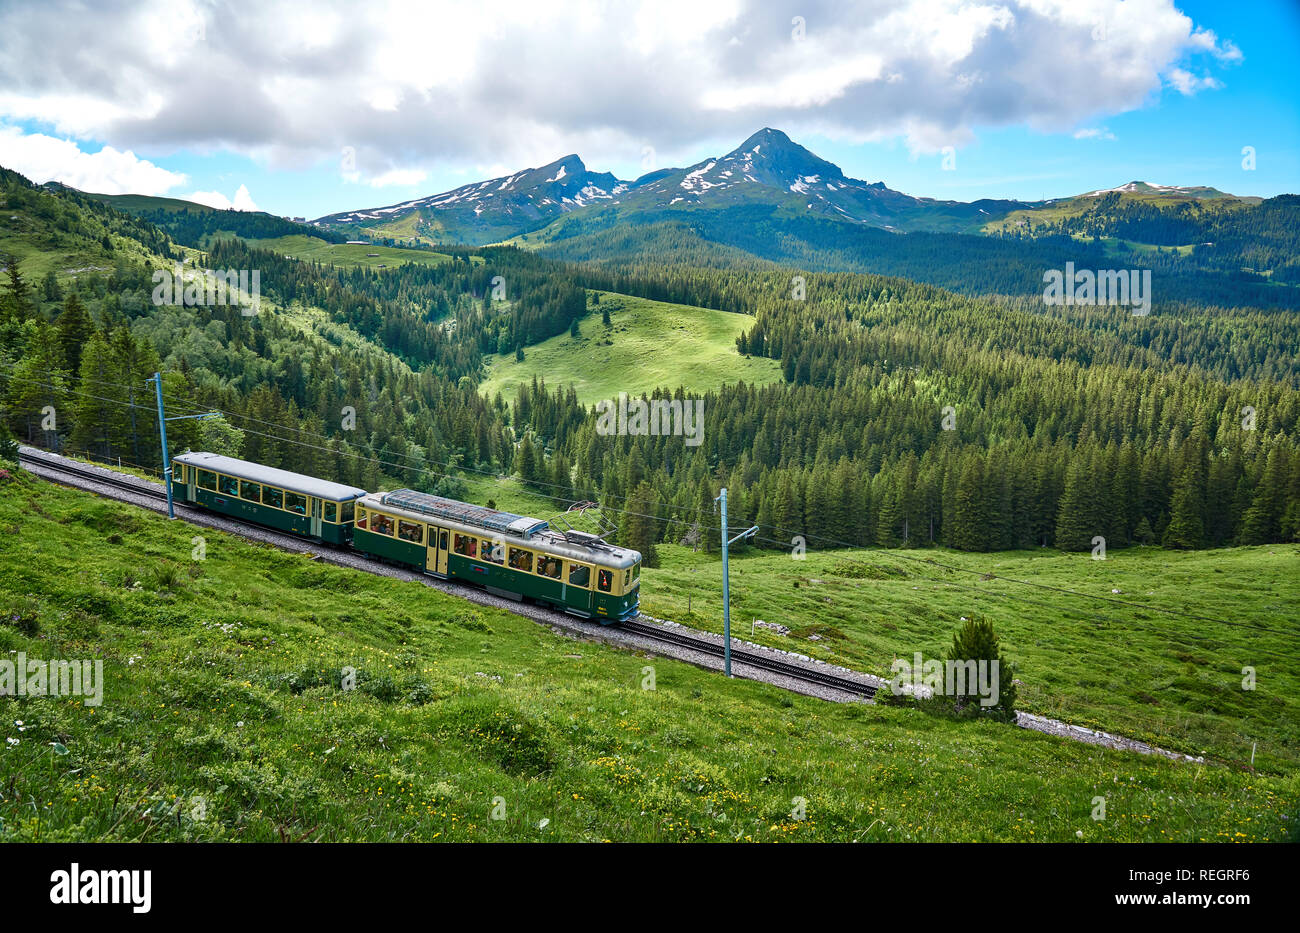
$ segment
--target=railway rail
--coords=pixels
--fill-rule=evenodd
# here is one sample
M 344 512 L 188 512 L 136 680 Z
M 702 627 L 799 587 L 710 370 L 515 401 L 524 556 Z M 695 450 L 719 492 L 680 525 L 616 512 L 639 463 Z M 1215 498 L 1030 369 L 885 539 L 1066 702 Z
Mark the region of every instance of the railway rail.
M 591 625 L 545 607 L 531 605 L 529 616 L 550 623 L 564 622 L 598 638 L 603 630 L 613 629 L 649 642 L 673 646 L 711 658 L 722 659 L 724 652 L 722 642 L 707 634 L 697 635 L 675 628 L 630 620 L 610 626 Z M 734 663 L 824 690 L 835 691 L 846 698 L 872 699 L 878 687 L 864 680 L 857 680 L 829 670 L 822 670 L 734 645 L 730 654 Z M 147 481 L 111 475 L 108 468 L 74 463 L 45 452 L 35 455 L 27 449 L 19 449 L 19 464 L 30 463 L 40 469 L 153 499 L 166 501 L 166 493 L 161 487 Z M 271 530 L 258 527 L 259 532 L 290 539 L 299 546 L 309 542 Z M 356 554 L 359 563 L 386 568 L 381 562 Z M 177 511 L 191 512 L 188 508 L 178 505 Z M 453 584 L 456 590 L 464 590 L 463 586 Z
M 832 672 L 814 669 L 749 650 L 732 647 L 731 654 L 733 663 L 744 664 L 783 676 L 795 678 L 824 687 L 867 698 L 873 698 L 878 688 L 874 685 L 839 675 Z M 631 621 L 626 621 L 617 626 L 622 630 L 662 642 L 674 644 L 720 658 L 725 654 L 721 643 L 673 629 Z

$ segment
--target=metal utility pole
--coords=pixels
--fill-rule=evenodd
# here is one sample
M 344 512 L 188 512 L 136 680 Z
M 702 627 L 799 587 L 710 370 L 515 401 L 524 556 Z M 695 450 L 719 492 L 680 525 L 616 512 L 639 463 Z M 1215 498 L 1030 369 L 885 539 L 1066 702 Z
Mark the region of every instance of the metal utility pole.
M 154 383 L 159 424 L 164 482 L 168 507 L 168 519 L 174 519 L 173 495 L 171 478 L 172 472 L 168 451 L 165 424 L 169 420 L 199 419 L 218 416 L 216 411 L 198 415 L 178 416 L 171 418 L 165 417 L 164 405 L 161 390 L 161 374 L 156 372 L 153 377 L 146 379 L 146 385 L 150 382 Z
M 727 513 L 727 491 L 724 487 L 715 501 L 721 502 L 721 531 L 723 574 L 724 641 L 724 672 L 726 677 L 731 677 L 731 648 L 729 598 L 729 544 L 757 533 L 758 525 L 753 526 L 733 538 L 728 539 Z

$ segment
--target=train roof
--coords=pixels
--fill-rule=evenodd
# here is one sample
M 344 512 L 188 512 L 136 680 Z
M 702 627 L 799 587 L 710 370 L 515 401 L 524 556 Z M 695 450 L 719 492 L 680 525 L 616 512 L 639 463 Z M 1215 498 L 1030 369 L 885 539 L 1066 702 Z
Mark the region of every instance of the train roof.
M 443 518 L 505 534 L 508 533 L 528 538 L 549 528 L 548 522 L 426 493 L 405 489 L 390 492 L 379 494 L 383 504 L 438 518 Z
M 570 537 L 549 527 L 549 523 L 545 521 L 407 489 L 401 489 L 386 493 L 368 494 L 360 504 L 395 514 L 426 521 L 433 519 L 441 525 L 494 537 L 519 539 L 523 544 L 576 560 L 621 568 L 632 566 L 641 560 L 640 552 L 608 544 L 593 535 L 576 535 Z
M 294 492 L 329 500 L 344 501 L 356 499 L 367 494 L 366 490 L 313 477 L 209 452 L 189 452 L 176 456 L 172 460 L 200 468 L 211 470 L 255 482 L 282 488 Z

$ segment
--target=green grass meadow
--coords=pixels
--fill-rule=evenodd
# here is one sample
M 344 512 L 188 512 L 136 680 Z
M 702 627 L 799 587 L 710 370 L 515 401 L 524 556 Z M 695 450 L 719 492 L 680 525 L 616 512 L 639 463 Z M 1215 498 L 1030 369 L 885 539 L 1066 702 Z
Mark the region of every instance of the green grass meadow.
M 514 355 L 490 356 L 488 374 L 480 388 L 490 398 L 500 391 L 507 400 L 515 398 L 518 386 L 543 377 L 549 386 L 574 385 L 579 401 L 588 406 L 602 399 L 616 398 L 621 391 L 636 395 L 661 387 L 672 389 L 683 386 L 698 394 L 739 382 L 765 384 L 781 378 L 779 360 L 742 356 L 736 351 L 735 338 L 754 323 L 750 316 L 599 291 L 599 301 L 580 322 L 580 337 L 576 339 L 566 333 L 526 348 L 523 362 L 516 362 Z M 612 324 L 607 328 L 602 322 L 601 309 L 609 309 Z
M 1298 788 L 1294 769 L 1282 758 L 1255 772 L 1234 764 L 1192 765 L 1091 747 L 990 722 L 959 722 L 899 708 L 831 704 L 653 657 L 559 636 L 544 626 L 421 586 L 341 568 L 47 483 L 8 467 L 0 486 L 0 658 L 102 659 L 105 683 L 102 706 L 90 707 L 79 697 L 0 698 L 0 840 L 578 841 L 787 840 L 1263 841 L 1287 839 L 1294 831 Z M 915 632 L 939 643 L 958 607 L 914 579 L 871 599 L 855 596 L 863 610 L 900 613 L 912 599 Z M 683 551 L 645 577 L 648 603 L 670 608 L 695 556 Z M 1030 663 L 1025 633 L 1038 623 L 1028 617 L 999 619 L 1011 653 Z M 737 560 L 734 590 L 742 607 L 755 590 L 761 558 Z M 1094 637 L 1094 654 L 1123 653 L 1127 636 L 1113 630 Z M 1051 679 L 1034 663 L 1025 675 L 1048 696 Z M 1106 819 L 1092 820 L 1097 796 L 1106 797 Z M 810 560 L 798 573 L 825 575 L 831 573 Z M 1065 638 L 1058 625 L 1038 632 L 1043 639 Z M 1261 667 L 1261 703 L 1271 676 Z M 884 647 L 864 639 L 864 653 Z
M 291 235 L 268 239 L 251 239 L 247 241 L 251 246 L 273 250 L 297 259 L 329 263 L 341 268 L 364 267 L 377 270 L 380 266 L 391 267 L 411 262 L 427 265 L 440 265 L 451 260 L 446 254 L 423 250 L 397 248 L 376 245 L 336 244 L 315 237 L 304 235 Z

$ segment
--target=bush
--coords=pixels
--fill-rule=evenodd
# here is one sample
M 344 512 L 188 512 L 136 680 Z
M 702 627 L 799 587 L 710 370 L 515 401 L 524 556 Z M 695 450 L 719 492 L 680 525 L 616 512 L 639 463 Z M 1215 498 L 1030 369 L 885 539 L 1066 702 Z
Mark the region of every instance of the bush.
M 988 706 L 981 705 L 978 685 L 966 684 L 962 694 L 948 698 L 957 714 L 967 716 L 986 716 L 1002 721 L 1014 721 L 1016 692 L 1013 667 L 1000 652 L 999 640 L 990 621 L 974 617 L 966 620 L 954 636 L 951 650 L 946 661 L 964 662 L 973 660 L 997 665 L 998 683 L 996 702 Z

